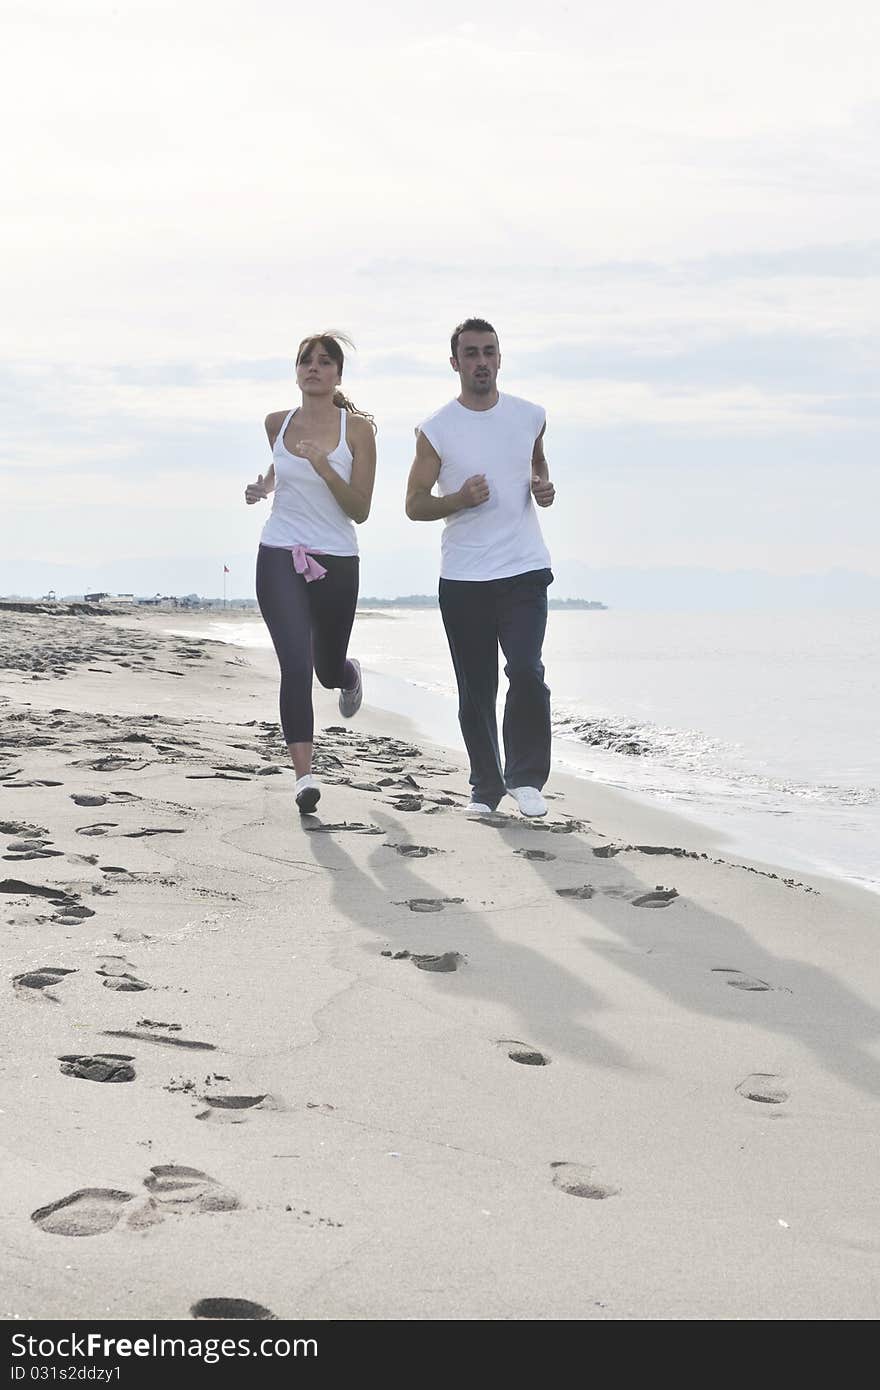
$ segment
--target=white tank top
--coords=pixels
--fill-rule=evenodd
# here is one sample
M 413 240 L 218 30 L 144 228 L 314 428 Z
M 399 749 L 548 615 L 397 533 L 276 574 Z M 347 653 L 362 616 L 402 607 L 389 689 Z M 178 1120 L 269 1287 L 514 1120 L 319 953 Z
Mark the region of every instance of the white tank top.
M 477 507 L 459 511 L 445 518 L 441 550 L 441 577 L 456 580 L 483 580 L 498 579 L 550 567 L 550 556 L 543 539 L 531 491 L 533 448 L 547 418 L 541 405 L 501 393 L 495 406 L 485 411 L 470 410 L 454 399 L 418 426 L 442 460 L 437 485 L 442 497 L 459 490 L 468 477 L 484 473 L 490 490 L 489 500 Z
M 271 547 L 291 548 L 300 545 L 320 553 L 343 556 L 355 556 L 359 553 L 354 523 L 341 508 L 327 485 L 304 457 L 290 453 L 284 445 L 284 435 L 295 410 L 290 410 L 276 437 L 273 449 L 275 484 L 271 512 L 261 533 L 261 544 Z M 340 437 L 337 446 L 327 457 L 331 467 L 345 482 L 350 483 L 353 457 L 346 439 L 346 410 L 340 409 Z

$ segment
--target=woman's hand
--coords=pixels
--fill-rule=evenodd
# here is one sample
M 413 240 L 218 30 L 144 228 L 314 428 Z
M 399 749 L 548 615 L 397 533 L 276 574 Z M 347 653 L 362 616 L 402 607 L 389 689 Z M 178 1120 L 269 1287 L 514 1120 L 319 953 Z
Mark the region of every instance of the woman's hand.
M 332 467 L 329 462 L 328 455 L 310 440 L 303 439 L 298 442 L 295 447 L 298 455 L 308 460 L 316 473 L 326 480 L 328 474 L 333 472 Z
M 259 474 L 256 482 L 248 484 L 245 490 L 245 500 L 248 505 L 252 505 L 261 500 L 268 498 L 268 490 L 263 475 Z

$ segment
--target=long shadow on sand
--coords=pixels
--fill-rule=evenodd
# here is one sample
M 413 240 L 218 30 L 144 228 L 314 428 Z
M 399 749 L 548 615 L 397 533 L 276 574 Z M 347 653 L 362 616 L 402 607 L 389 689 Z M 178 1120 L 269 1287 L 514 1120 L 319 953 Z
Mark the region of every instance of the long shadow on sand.
M 590 919 L 620 937 L 621 947 L 602 939 L 580 937 L 584 946 L 668 996 L 678 1008 L 722 1020 L 739 1019 L 792 1038 L 844 1081 L 872 1095 L 880 1095 L 880 1064 L 868 1050 L 880 1032 L 880 1012 L 823 969 L 792 957 L 778 954 L 738 923 L 678 897 L 659 910 L 634 908 L 632 897 L 646 893 L 645 878 L 638 877 L 617 859 L 596 858 L 582 836 L 559 837 L 526 828 L 528 845 L 558 854 L 554 862 L 527 861 L 550 902 L 560 902 L 555 891 L 565 885 L 590 883 L 596 890 L 588 902 L 567 904 L 566 912 L 586 911 Z M 525 843 L 522 822 L 512 821 L 509 826 L 476 825 L 479 835 L 499 839 L 511 854 Z M 664 879 L 667 885 L 675 885 L 675 856 L 644 856 L 645 877 Z M 780 880 L 768 882 L 767 893 L 798 894 Z M 491 853 L 490 842 L 475 841 L 475 852 Z
M 500 939 L 489 916 L 465 905 L 422 917 L 393 904 L 409 898 L 438 898 L 438 890 L 412 870 L 414 861 L 401 857 L 379 840 L 368 860 L 375 879 L 358 867 L 341 843 L 330 834 L 311 834 L 306 837 L 316 860 L 331 872 L 333 903 L 352 922 L 375 931 L 384 947 L 441 953 L 455 950 L 466 956 L 466 964 L 451 977 L 445 974 L 443 988 L 453 988 L 456 995 L 490 999 L 517 1012 L 529 1041 L 559 1052 L 564 1051 L 604 1066 L 640 1069 L 644 1066 L 599 1032 L 592 1021 L 607 1007 L 602 994 L 556 962 L 529 948 Z M 384 827 L 388 839 L 412 840 L 415 820 L 403 823 L 373 807 L 370 819 Z M 457 893 L 455 866 L 451 856 L 448 894 Z M 418 836 L 430 838 L 429 821 L 418 818 Z

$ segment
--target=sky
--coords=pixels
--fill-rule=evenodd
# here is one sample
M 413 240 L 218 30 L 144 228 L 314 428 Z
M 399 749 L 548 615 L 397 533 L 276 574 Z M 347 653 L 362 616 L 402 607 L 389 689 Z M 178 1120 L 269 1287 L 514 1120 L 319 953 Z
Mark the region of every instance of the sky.
M 243 487 L 268 465 L 264 415 L 296 403 L 292 357 L 307 332 L 341 328 L 358 344 L 344 371 L 348 395 L 378 418 L 379 467 L 372 515 L 360 532 L 363 593 L 386 596 L 435 588 L 441 527 L 407 521 L 402 506 L 416 423 L 457 393 L 447 347 L 452 326 L 470 313 L 490 318 L 501 336 L 501 389 L 541 402 L 549 412 L 546 449 L 559 500 L 541 516 L 561 596 L 648 598 L 662 576 L 736 592 L 742 574 L 765 575 L 767 593 L 804 575 L 846 572 L 845 592 L 878 594 L 880 290 L 880 9 L 868 0 L 693 3 L 687 0 L 445 6 L 388 0 L 379 8 L 341 0 L 331 8 L 239 0 L 5 0 L 0 80 L 0 299 L 0 593 L 119 591 L 220 594 L 225 562 L 231 595 L 253 595 L 253 558 L 266 508 L 245 508 Z

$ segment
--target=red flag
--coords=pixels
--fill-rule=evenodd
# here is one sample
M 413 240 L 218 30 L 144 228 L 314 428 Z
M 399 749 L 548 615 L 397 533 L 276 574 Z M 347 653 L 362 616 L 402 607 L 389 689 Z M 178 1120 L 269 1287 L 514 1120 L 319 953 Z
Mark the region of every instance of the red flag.
M 228 567 L 224 564 L 223 570 L 224 574 L 228 574 L 230 571 Z

